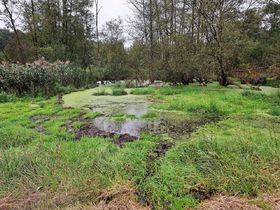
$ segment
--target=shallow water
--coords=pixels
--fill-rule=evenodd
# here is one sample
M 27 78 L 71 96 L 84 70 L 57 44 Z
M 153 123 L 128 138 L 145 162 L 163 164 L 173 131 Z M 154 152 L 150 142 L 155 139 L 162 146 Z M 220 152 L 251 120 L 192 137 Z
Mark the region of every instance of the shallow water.
M 149 112 L 150 104 L 149 102 L 135 102 L 131 101 L 133 102 L 118 103 L 114 103 L 114 102 L 101 105 L 95 105 L 91 107 L 90 106 L 91 111 L 105 113 L 103 114 L 110 115 L 132 115 L 136 117 L 140 117 L 144 115 Z
M 150 124 L 151 123 L 140 120 L 127 120 L 123 122 L 112 121 L 105 117 L 98 117 L 100 118 L 96 118 L 94 121 L 95 126 L 99 129 L 106 132 L 118 134 L 128 134 L 132 136 L 139 136 L 141 132 L 142 132 L 148 129 Z
M 141 132 L 149 132 L 153 130 L 160 130 L 155 128 L 160 124 L 158 119 L 153 122 L 140 119 L 141 117 L 149 112 L 151 106 L 151 102 L 149 101 L 147 96 L 137 96 L 133 95 L 117 96 L 95 96 L 93 93 L 97 91 L 97 89 L 93 89 L 91 90 L 69 94 L 64 97 L 65 103 L 64 107 L 86 108 L 94 112 L 99 112 L 105 114 L 101 117 L 96 118 L 93 122 L 96 127 L 100 130 L 105 132 L 117 134 L 128 134 L 132 136 L 139 136 Z M 134 116 L 138 119 L 127 119 L 121 122 L 110 119 L 111 116 L 115 116 L 118 115 L 129 115 Z

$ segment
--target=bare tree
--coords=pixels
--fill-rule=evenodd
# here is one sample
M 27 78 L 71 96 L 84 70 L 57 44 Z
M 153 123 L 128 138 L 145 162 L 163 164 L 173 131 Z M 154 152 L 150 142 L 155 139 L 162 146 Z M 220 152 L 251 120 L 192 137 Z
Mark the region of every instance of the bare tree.
M 9 0 L 1 0 L 1 3 L 4 8 L 2 12 L 1 10 L 2 21 L 3 19 L 7 26 L 7 27 L 12 29 L 15 35 L 16 40 L 18 49 L 19 49 L 20 55 L 20 62 L 24 63 L 25 61 L 26 63 L 26 58 L 20 36 L 19 32 L 16 26 L 16 21 L 20 15 L 21 13 L 20 6 L 19 8 L 20 2 L 16 2 Z

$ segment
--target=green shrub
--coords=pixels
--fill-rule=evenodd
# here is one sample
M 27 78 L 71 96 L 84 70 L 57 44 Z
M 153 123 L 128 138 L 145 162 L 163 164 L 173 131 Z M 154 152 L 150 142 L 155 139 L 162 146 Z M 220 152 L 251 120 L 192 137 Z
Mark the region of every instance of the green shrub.
M 124 90 L 126 89 L 113 89 L 112 92 L 113 97 L 114 96 L 118 96 L 127 95 L 128 93 Z
M 77 89 L 79 88 L 92 86 L 92 84 L 95 84 L 94 78 L 91 71 L 72 65 L 61 63 L 57 63 L 53 64 L 45 62 L 41 62 L 43 63 L 39 63 L 28 65 L 0 65 L 0 74 L 1 78 L 0 89 L 8 93 L 16 93 L 16 95 L 29 95 L 36 96 L 41 95 L 48 96 L 52 96 L 62 92 L 67 92 L 70 90 L 69 87 Z

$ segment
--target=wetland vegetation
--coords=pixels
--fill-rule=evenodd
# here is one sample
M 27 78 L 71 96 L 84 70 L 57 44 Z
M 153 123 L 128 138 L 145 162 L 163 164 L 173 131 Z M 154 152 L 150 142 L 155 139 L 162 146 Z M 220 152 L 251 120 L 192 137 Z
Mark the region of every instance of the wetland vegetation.
M 155 88 L 127 89 L 128 96 L 97 96 L 93 93 L 103 90 L 110 92 L 112 88 L 97 88 L 65 95 L 63 105 L 59 104 L 56 97 L 47 100 L 38 98 L 11 98 L 12 102 L 0 103 L 0 172 L 0 186 L 1 208 L 22 209 L 37 208 L 41 209 L 66 208 L 108 208 L 116 206 L 137 209 L 173 209 L 196 208 L 205 205 L 205 200 L 218 196 L 235 196 L 236 202 L 245 202 L 247 206 L 260 207 L 265 205 L 271 208 L 280 205 L 262 196 L 266 193 L 278 195 L 280 180 L 279 168 L 280 154 L 280 121 L 278 109 L 280 102 L 279 92 L 268 92 L 246 91 L 235 88 L 223 88 L 214 83 L 205 88 L 198 85 Z M 128 134 L 120 128 L 130 126 L 128 130 L 138 130 Z

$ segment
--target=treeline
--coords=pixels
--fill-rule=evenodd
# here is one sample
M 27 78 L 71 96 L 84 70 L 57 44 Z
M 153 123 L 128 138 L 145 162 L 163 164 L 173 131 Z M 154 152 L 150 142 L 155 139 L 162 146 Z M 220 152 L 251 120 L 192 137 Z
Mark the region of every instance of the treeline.
M 134 18 L 131 19 L 132 33 L 136 40 L 130 50 L 130 55 L 133 62 L 133 68 L 138 69 L 149 69 L 148 74 L 150 78 L 166 80 L 180 81 L 187 85 L 194 78 L 217 77 L 221 85 L 228 85 L 228 76 L 232 70 L 241 69 L 249 71 L 259 68 L 263 70 L 272 65 L 276 65 L 280 74 L 280 1 L 272 0 L 263 1 L 261 0 L 194 0 L 129 0 L 130 4 L 134 7 Z
M 1 0 L 3 17 L 10 30 L 2 29 L 0 33 L 0 40 L 1 60 L 13 63 L 19 62 L 23 64 L 34 61 L 42 57 L 51 62 L 58 60 L 67 61 L 95 73 L 95 80 L 148 79 L 153 81 L 158 79 L 171 82 L 190 83 L 195 78 L 199 80 L 210 79 L 217 79 L 221 85 L 229 84 L 228 78 L 237 70 L 248 72 L 257 71 L 263 72 L 273 66 L 274 72 L 280 71 L 280 4 L 279 0 L 158 0 L 127 0 L 135 13 L 128 21 L 129 28 L 125 28 L 133 40 L 131 47 L 125 48 L 125 42 L 123 20 L 117 18 L 106 23 L 103 27 L 99 28 L 99 15 L 102 11 L 99 0 L 25 0 L 19 1 Z M 16 21 L 19 16 L 21 21 Z

